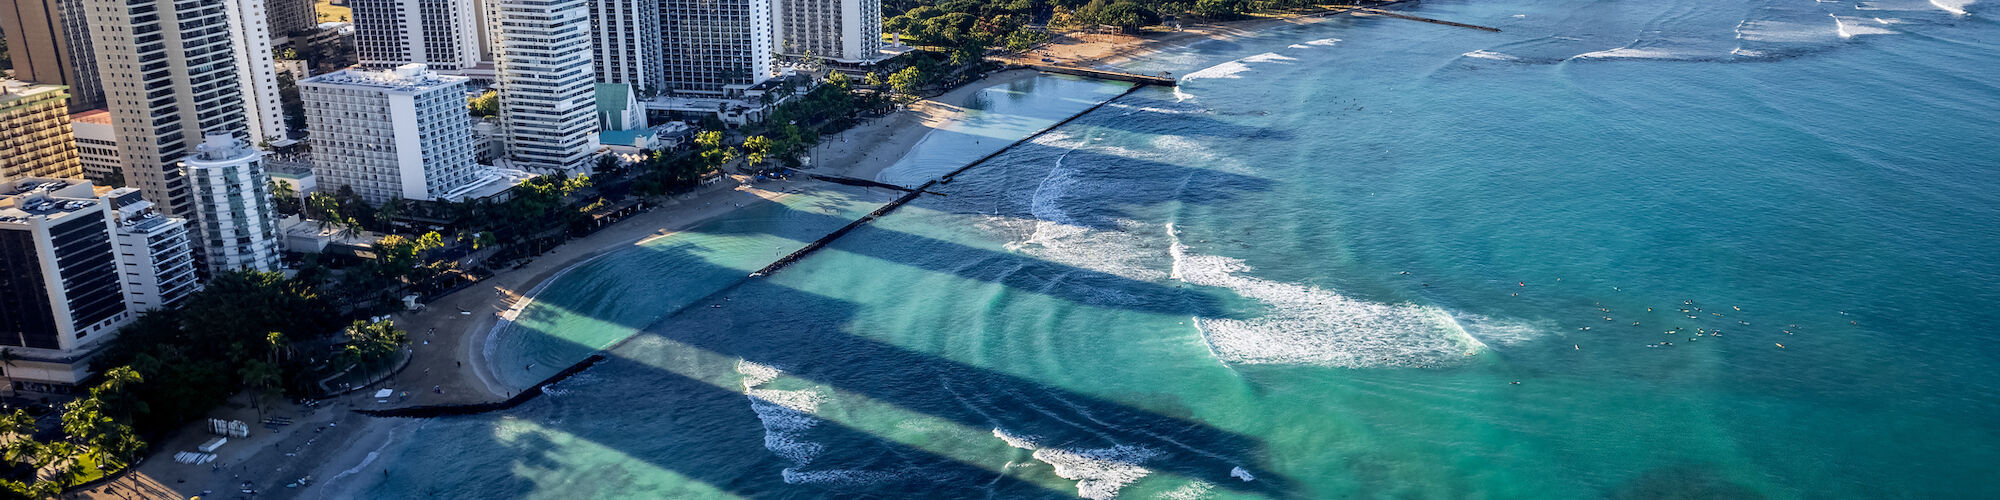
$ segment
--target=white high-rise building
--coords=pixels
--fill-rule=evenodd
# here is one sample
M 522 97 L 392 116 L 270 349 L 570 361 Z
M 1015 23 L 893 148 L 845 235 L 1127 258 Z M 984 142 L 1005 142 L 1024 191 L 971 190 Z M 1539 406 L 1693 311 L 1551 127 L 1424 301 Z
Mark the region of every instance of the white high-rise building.
M 189 154 L 208 132 L 250 138 L 246 101 L 231 41 L 229 2 L 177 2 L 170 0 L 84 0 L 97 58 L 97 66 L 111 114 L 127 185 L 141 189 L 145 196 L 169 214 L 186 217 L 193 213 L 193 191 L 177 162 Z
M 493 50 L 496 64 L 500 113 L 507 135 L 507 153 L 513 167 L 541 171 L 577 172 L 587 167 L 589 157 L 598 149 L 594 97 L 590 18 L 585 0 L 493 0 L 490 8 Z
M 269 179 L 262 166 L 262 152 L 239 139 L 221 134 L 208 136 L 181 164 L 193 188 L 197 232 L 191 236 L 204 251 L 205 265 L 212 273 L 242 269 L 273 271 L 280 269 L 280 239 L 277 229 L 278 217 L 269 190 Z
M 392 200 L 455 200 L 480 185 L 472 118 L 465 108 L 466 77 L 437 75 L 418 63 L 387 71 L 348 69 L 309 78 L 298 82 L 314 144 L 313 171 L 317 183 L 329 189 L 348 186 L 368 203 L 379 204 Z
M 773 16 L 779 54 L 791 57 L 803 57 L 809 54 L 814 57 L 844 63 L 872 63 L 883 59 L 881 0 L 773 0 Z
M 110 210 L 115 225 L 113 233 L 127 302 L 132 311 L 141 312 L 171 306 L 200 288 L 196 279 L 195 262 L 185 219 L 159 214 L 136 188 L 118 188 L 99 196 Z
M 771 14 L 771 0 L 661 0 L 664 55 L 664 78 L 667 91 L 677 94 L 704 97 L 739 97 L 740 92 L 776 75 Z
M 348 5 L 352 8 L 356 50 L 361 65 L 372 68 L 393 68 L 412 63 L 423 64 L 434 70 L 453 72 L 470 68 L 480 61 L 480 40 L 474 0 L 350 0 Z
M 656 0 L 590 0 L 589 6 L 593 28 L 593 56 L 598 82 L 630 85 L 641 96 L 657 95 L 663 88 L 660 1 Z
M 260 145 L 287 145 L 293 142 L 288 138 L 278 89 L 270 28 L 264 0 L 226 0 L 235 63 L 251 142 Z

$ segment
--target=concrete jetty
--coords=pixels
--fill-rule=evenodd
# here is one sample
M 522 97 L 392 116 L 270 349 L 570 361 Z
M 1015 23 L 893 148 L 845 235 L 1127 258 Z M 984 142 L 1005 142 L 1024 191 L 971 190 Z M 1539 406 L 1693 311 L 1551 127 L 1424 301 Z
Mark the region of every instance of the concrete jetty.
M 1375 15 L 1437 24 L 1493 32 L 1500 32 L 1500 29 L 1491 27 L 1442 20 L 1411 15 L 1380 9 L 1361 7 L 1344 9 L 1342 13 L 1365 15 Z
M 1172 87 L 1178 84 L 1177 80 L 1169 77 L 1139 74 L 1070 66 L 1050 65 L 1027 65 L 1026 68 L 1044 72 L 1109 80 L 1124 81 L 1144 85 L 1151 85 Z

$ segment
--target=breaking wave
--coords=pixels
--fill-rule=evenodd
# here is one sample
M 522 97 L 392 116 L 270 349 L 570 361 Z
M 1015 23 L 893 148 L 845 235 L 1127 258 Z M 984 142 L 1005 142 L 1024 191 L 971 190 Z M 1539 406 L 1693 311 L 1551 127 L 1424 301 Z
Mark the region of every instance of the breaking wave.
M 1011 446 L 1030 451 L 1032 457 L 1051 466 L 1060 478 L 1077 481 L 1078 496 L 1094 500 L 1107 500 L 1117 497 L 1119 490 L 1153 472 L 1142 464 L 1162 455 L 1159 451 L 1146 447 L 1120 444 L 1108 448 L 1068 449 L 1041 445 L 1037 436 L 1010 434 L 996 427 L 993 431 L 994 436 Z
M 1453 364 L 1486 348 L 1486 344 L 1468 334 L 1451 314 L 1437 307 L 1364 301 L 1318 287 L 1271 281 L 1244 275 L 1251 268 L 1238 258 L 1191 254 L 1176 236 L 1170 248 L 1174 263 L 1171 277 L 1191 284 L 1224 288 L 1271 306 L 1271 311 L 1260 317 L 1245 319 L 1198 317 L 1194 318 L 1214 355 L 1226 362 L 1249 364 L 1300 364 L 1350 368 L 1396 367 L 1435 367 Z

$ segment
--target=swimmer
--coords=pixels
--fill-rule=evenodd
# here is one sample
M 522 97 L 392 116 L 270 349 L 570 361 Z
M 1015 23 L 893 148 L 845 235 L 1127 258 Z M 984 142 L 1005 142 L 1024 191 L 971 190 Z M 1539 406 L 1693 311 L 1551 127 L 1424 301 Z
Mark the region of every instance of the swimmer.
M 1573 349 L 1576 350 L 1580 350 L 1580 345 L 1573 345 Z
M 1782 343 L 1774 343 L 1777 347 L 1781 348 L 1781 349 L 1786 347 L 1781 344 Z
M 1733 309 L 1737 311 L 1741 311 L 1740 307 L 1736 306 L 1732 306 Z
M 1407 275 L 1411 274 L 1407 271 L 1403 271 L 1398 274 L 1402 275 Z
M 1518 285 L 1522 287 L 1525 287 L 1525 282 L 1518 282 Z

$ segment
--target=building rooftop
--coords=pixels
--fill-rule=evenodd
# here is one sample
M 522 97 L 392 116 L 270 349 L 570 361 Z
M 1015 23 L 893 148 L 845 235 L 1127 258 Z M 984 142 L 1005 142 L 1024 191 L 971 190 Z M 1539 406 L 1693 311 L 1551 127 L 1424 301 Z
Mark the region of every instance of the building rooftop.
M 318 84 L 376 88 L 385 90 L 411 92 L 423 91 L 464 84 L 469 78 L 458 76 L 441 75 L 428 69 L 425 64 L 407 64 L 391 70 L 346 69 L 304 79 L 300 84 Z
M 20 223 L 32 218 L 59 219 L 71 213 L 95 207 L 99 204 L 98 191 L 87 181 L 69 179 L 26 178 L 0 184 L 0 223 Z M 107 193 L 111 188 L 103 188 Z

